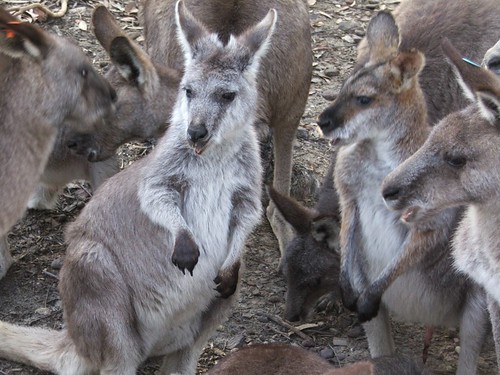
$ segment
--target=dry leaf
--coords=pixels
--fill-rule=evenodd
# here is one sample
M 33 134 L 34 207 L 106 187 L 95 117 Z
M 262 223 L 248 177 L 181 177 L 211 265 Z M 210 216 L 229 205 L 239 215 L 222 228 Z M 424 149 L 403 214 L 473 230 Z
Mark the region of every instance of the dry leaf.
M 307 323 L 294 327 L 297 329 L 301 331 L 312 328 L 315 328 L 321 325 L 314 323 Z
M 316 4 L 316 0 L 308 0 L 308 5 L 311 6 L 315 5 Z
M 88 30 L 88 26 L 86 22 L 82 20 L 81 19 L 78 23 L 78 28 L 81 30 L 86 31 Z

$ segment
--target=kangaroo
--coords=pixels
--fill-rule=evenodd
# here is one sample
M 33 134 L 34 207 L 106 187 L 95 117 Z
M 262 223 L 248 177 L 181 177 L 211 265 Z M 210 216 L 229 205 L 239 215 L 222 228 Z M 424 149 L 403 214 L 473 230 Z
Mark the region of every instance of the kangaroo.
M 270 197 L 286 221 L 294 228 L 296 235 L 286 248 L 282 263 L 282 270 L 287 282 L 285 316 L 288 321 L 308 320 L 312 314 L 314 306 L 320 297 L 329 294 L 329 300 L 336 300 L 339 295 L 339 287 L 338 283 L 340 264 L 339 246 L 338 242 L 340 224 L 338 198 L 333 182 L 333 177 L 336 153 L 333 151 L 330 165 L 324 179 L 319 195 L 318 201 L 313 209 L 307 208 L 291 198 L 279 193 L 270 186 L 269 191 Z
M 476 68 L 462 61 L 459 52 L 450 50 L 450 61 L 456 69 L 458 79 L 474 102 L 463 110 L 448 115 L 433 130 L 426 142 L 419 150 L 385 178 L 382 189 L 387 205 L 401 214 L 410 225 L 417 225 L 452 207 L 467 205 L 466 211 L 456 231 L 453 242 L 453 254 L 455 266 L 484 288 L 488 294 L 488 306 L 492 323 L 498 360 L 500 356 L 500 294 L 498 290 L 500 263 L 498 259 L 498 250 L 500 246 L 498 209 L 500 176 L 498 149 L 500 145 L 500 79 L 485 69 Z
M 180 0 L 176 5 L 177 37 L 184 50 L 185 68 L 169 129 L 153 152 L 106 181 L 66 231 L 67 252 L 60 274 L 59 288 L 64 311 L 65 329 L 58 331 L 0 323 L 0 357 L 25 363 L 60 374 L 135 374 L 140 363 L 150 356 L 164 356 L 159 374 L 194 374 L 198 357 L 208 338 L 227 316 L 237 298 L 243 247 L 247 236 L 260 219 L 262 173 L 256 132 L 252 124 L 256 115 L 258 65 L 269 47 L 278 14 L 272 8 L 262 20 L 225 44 L 188 11 Z M 186 269 L 192 274 L 183 276 Z
M 493 71 L 495 74 L 500 75 L 500 39 L 497 43 L 486 52 L 482 62 L 482 66 L 487 68 Z
M 69 139 L 81 132 L 93 132 L 102 117 L 109 115 L 113 109 L 114 92 L 106 81 L 99 76 L 81 50 L 67 40 L 48 33 L 33 25 L 22 23 L 0 7 L 0 78 L 2 85 L 0 96 L 0 123 L 3 135 L 0 141 L 1 152 L 0 169 L 2 214 L 0 218 L 0 238 L 5 236 L 7 232 L 23 214 L 30 196 L 38 181 L 52 149 L 58 130 L 63 128 L 70 134 Z M 6 239 L 3 238 L 0 254 L 0 278 L 4 276 L 12 261 Z
M 400 36 L 396 20 L 388 13 L 380 13 L 369 23 L 367 37 L 369 61 L 346 81 L 334 103 L 321 114 L 319 123 L 325 135 L 342 144 L 338 154 L 334 180 L 340 198 L 341 216 L 341 262 L 340 281 L 343 300 L 347 307 L 356 310 L 366 332 L 372 357 L 393 354 L 394 348 L 389 318 L 389 311 L 399 319 L 423 323 L 429 326 L 460 326 L 461 345 L 457 374 L 474 374 L 483 340 L 487 330 L 486 300 L 481 288 L 453 269 L 449 240 L 460 215 L 460 208 L 453 208 L 445 211 L 428 223 L 410 228 L 400 221 L 398 215 L 387 208 L 380 192 L 380 186 L 384 177 L 418 149 L 424 142 L 430 130 L 425 96 L 419 84 L 419 75 L 425 63 L 424 55 L 415 49 L 401 50 Z M 448 2 L 439 2 L 438 12 L 446 12 Z M 439 27 L 445 28 L 441 13 L 431 15 L 440 20 Z M 399 16 L 403 21 L 413 16 L 399 12 Z M 448 28 L 455 31 L 454 24 L 450 18 Z M 428 36 L 433 24 L 426 24 Z M 415 39 L 421 36 L 416 29 Z
M 357 362 L 337 369 L 327 361 L 316 354 L 296 346 L 275 343 L 271 344 L 261 344 L 251 345 L 240 349 L 224 358 L 205 374 L 210 375 L 289 375 L 293 374 L 322 375 L 409 375 L 431 374 L 411 359 L 401 356 L 382 357 L 371 360 Z
M 167 118 L 172 107 L 179 82 L 176 76 L 185 69 L 182 48 L 175 35 L 174 0 L 146 0 L 141 13 L 145 39 L 145 52 L 128 39 L 113 20 L 111 15 L 102 6 L 96 9 L 93 18 L 96 37 L 110 55 L 114 65 L 106 75 L 118 94 L 117 114 L 99 134 L 90 135 L 74 152 L 86 156 L 91 149 L 97 153 L 97 160 L 103 160 L 113 155 L 117 147 L 129 140 L 148 137 L 158 137 L 168 126 Z M 307 100 L 312 72 L 312 51 L 308 7 L 305 0 L 273 0 L 241 1 L 209 0 L 205 1 L 187 0 L 186 4 L 197 18 L 201 20 L 210 32 L 216 32 L 225 44 L 231 34 L 238 35 L 266 14 L 269 8 L 275 8 L 279 13 L 278 26 L 271 42 L 272 47 L 262 61 L 263 68 L 259 71 L 258 84 L 259 96 L 257 117 L 254 125 L 259 129 L 265 124 L 272 130 L 274 147 L 274 175 L 273 186 L 281 193 L 289 196 L 293 142 Z M 278 239 L 281 254 L 293 236 L 293 232 L 272 205 L 267 208 L 267 215 Z
M 93 13 L 92 20 L 96 37 L 110 57 L 113 66 L 105 73 L 105 77 L 117 93 L 116 112 L 105 120 L 98 132 L 80 134 L 78 139 L 68 138 L 68 134 L 62 130 L 58 133 L 56 143 L 40 182 L 28 205 L 29 208 L 40 209 L 51 209 L 55 206 L 60 190 L 72 180 L 88 180 L 95 191 L 106 179 L 119 171 L 118 163 L 115 152 L 118 147 L 127 142 L 135 140 L 158 139 L 165 132 L 177 94 L 182 72 L 165 66 L 163 62 L 154 62 L 146 52 L 125 34 L 109 11 L 103 6 L 98 6 Z

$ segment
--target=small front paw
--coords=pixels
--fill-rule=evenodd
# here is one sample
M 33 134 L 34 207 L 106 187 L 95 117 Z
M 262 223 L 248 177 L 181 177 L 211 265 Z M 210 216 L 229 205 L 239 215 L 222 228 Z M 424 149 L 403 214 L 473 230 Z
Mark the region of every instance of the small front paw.
M 378 313 L 380 306 L 381 300 L 381 296 L 371 293 L 367 290 L 361 294 L 357 302 L 357 308 L 358 318 L 361 323 L 366 322 L 376 317 Z
M 342 302 L 345 307 L 351 311 L 356 312 L 357 310 L 357 303 L 359 296 L 359 292 L 355 291 L 350 282 L 344 278 L 340 277 L 340 289 Z
M 236 291 L 238 284 L 239 278 L 239 274 L 240 262 L 238 261 L 232 266 L 228 269 L 223 270 L 219 271 L 218 275 L 214 280 L 216 286 L 215 290 L 220 293 L 220 297 L 225 298 L 225 299 L 233 295 Z
M 177 266 L 185 275 L 185 270 L 187 269 L 192 277 L 194 268 L 197 264 L 200 253 L 197 245 L 190 235 L 186 230 L 181 230 L 177 236 L 175 242 L 174 249 L 171 260 L 175 266 Z

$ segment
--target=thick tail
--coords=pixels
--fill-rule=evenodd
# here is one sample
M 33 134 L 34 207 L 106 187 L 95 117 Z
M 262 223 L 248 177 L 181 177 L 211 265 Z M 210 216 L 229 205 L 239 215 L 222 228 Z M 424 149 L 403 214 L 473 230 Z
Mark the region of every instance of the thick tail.
M 75 346 L 65 330 L 59 331 L 35 327 L 26 327 L 14 325 L 4 322 L 0 322 L 0 357 L 5 359 L 30 365 L 42 370 L 49 371 L 59 374 L 81 375 L 90 373 L 91 370 L 82 358 L 78 356 Z

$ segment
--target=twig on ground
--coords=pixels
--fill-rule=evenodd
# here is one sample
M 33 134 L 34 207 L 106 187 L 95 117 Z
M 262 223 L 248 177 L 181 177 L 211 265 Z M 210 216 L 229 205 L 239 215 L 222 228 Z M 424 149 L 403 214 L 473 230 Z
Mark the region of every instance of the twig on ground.
M 15 15 L 19 15 L 29 10 L 37 8 L 43 11 L 48 17 L 55 18 L 59 18 L 63 17 L 66 13 L 68 8 L 68 0 L 61 0 L 61 9 L 55 12 L 49 9 L 48 7 L 41 3 L 34 3 L 23 6 L 16 6 L 6 9 L 12 13 L 13 11 Z
M 314 341 L 310 336 L 304 333 L 295 327 L 286 322 L 278 316 L 269 314 L 268 313 L 264 313 L 262 314 L 270 320 L 286 328 L 296 334 L 303 339 L 306 340 Z

